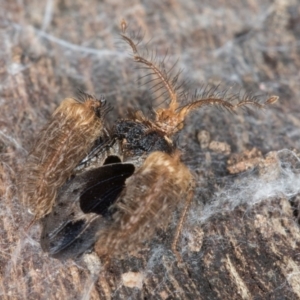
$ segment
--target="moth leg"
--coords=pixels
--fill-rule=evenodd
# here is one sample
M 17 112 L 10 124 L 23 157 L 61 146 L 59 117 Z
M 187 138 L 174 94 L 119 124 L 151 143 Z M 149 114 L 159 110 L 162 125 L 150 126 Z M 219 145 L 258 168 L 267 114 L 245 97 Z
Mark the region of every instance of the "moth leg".
M 190 171 L 180 160 L 180 153 L 177 151 L 171 155 L 163 152 L 158 151 L 150 154 L 146 159 L 141 167 L 130 177 L 126 181 L 126 186 L 116 203 L 112 207 L 113 213 L 111 225 L 98 233 L 98 240 L 95 246 L 96 252 L 100 255 L 110 254 L 115 255 L 126 253 L 136 249 L 139 244 L 151 239 L 157 228 L 166 228 L 171 220 L 172 213 L 176 210 L 178 203 L 188 195 L 191 202 L 192 194 L 189 192 L 193 186 L 193 177 Z
M 184 209 L 181 214 L 179 222 L 178 222 L 174 237 L 171 248 L 173 252 L 176 256 L 178 262 L 182 262 L 182 258 L 177 249 L 177 245 L 180 235 L 182 231 L 183 226 L 187 216 L 188 211 L 190 207 L 194 195 L 194 191 L 195 190 L 191 189 L 188 194 L 187 197 Z

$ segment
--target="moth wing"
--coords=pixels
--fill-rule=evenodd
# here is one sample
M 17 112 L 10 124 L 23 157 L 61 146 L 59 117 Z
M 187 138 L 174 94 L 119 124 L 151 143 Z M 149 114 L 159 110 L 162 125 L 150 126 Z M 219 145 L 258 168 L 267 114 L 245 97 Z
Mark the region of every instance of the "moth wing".
M 81 210 L 85 213 L 94 213 L 105 216 L 108 214 L 109 208 L 115 201 L 125 186 L 125 182 L 127 178 L 131 176 L 134 172 L 134 167 L 132 164 L 120 163 L 112 163 L 93 170 L 86 172 L 85 176 L 87 180 L 86 181 L 84 189 L 81 194 L 80 199 L 80 206 Z
M 109 212 L 109 208 L 117 199 L 122 190 L 125 186 L 125 180 L 134 173 L 134 166 L 131 164 L 115 163 L 102 166 L 99 168 L 87 171 L 69 180 L 60 190 L 54 207 L 51 213 L 46 216 L 42 219 L 42 224 L 43 228 L 41 238 L 41 245 L 44 251 L 48 252 L 52 256 L 60 259 L 64 259 L 78 256 L 93 246 L 97 237 L 97 232 L 107 225 L 108 222 L 107 217 Z
M 107 149 L 107 147 L 110 142 L 109 138 L 105 136 L 100 136 L 95 142 L 95 143 L 91 149 L 88 153 L 80 162 L 77 166 L 76 169 L 79 170 L 87 167 L 92 164 L 96 156 L 98 158 L 99 156 L 103 157 L 105 156 L 105 152 Z M 120 159 L 119 162 L 121 162 Z

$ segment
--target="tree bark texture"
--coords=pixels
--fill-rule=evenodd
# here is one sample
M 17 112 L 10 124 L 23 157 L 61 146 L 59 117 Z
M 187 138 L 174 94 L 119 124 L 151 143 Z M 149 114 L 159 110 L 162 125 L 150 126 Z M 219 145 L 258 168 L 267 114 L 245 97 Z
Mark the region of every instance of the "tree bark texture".
M 67 0 L 27 1 L 2 1 L 0 12 L 0 215 L 0 299 L 300 299 L 300 235 L 298 214 L 300 206 L 300 167 L 298 155 L 300 148 L 300 6 L 297 0 L 198 1 L 194 0 L 154 1 L 76 1 Z M 39 244 L 40 228 L 38 224 L 27 228 L 32 217 L 20 203 L 17 195 L 16 178 L 37 134 L 56 107 L 66 97 L 75 96 L 78 89 L 97 95 L 104 95 L 113 108 L 106 120 L 112 124 L 117 117 L 125 116 L 128 108 L 147 109 L 160 103 L 144 84 L 146 80 L 131 59 L 129 50 L 119 39 L 119 24 L 123 17 L 128 23 L 130 31 L 141 31 L 158 61 L 168 52 L 167 67 L 178 59 L 177 68 L 183 68 L 181 78 L 187 81 L 186 86 L 192 93 L 196 88 L 205 89 L 207 84 L 218 85 L 220 91 L 231 90 L 242 93 L 273 94 L 280 96 L 279 102 L 263 111 L 242 111 L 234 115 L 212 107 L 194 112 L 186 121 L 186 126 L 178 136 L 177 143 L 183 154 L 183 161 L 192 171 L 196 180 L 196 192 L 177 246 L 182 259 L 179 263 L 170 248 L 182 206 L 178 208 L 167 231 L 159 230 L 153 239 L 130 255 L 113 258 L 108 264 L 91 253 L 78 261 L 58 261 L 43 253 Z

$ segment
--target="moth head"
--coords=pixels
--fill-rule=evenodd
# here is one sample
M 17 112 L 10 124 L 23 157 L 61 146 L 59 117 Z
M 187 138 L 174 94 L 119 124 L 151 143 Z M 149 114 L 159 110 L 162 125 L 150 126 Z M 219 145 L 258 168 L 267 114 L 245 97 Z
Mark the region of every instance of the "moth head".
M 173 135 L 184 127 L 184 121 L 187 114 L 188 113 L 184 114 L 179 110 L 179 111 L 176 110 L 171 106 L 167 108 L 163 108 L 156 110 L 156 121 L 155 119 L 156 124 L 160 129 L 161 130 L 166 133 L 167 136 L 171 136 Z

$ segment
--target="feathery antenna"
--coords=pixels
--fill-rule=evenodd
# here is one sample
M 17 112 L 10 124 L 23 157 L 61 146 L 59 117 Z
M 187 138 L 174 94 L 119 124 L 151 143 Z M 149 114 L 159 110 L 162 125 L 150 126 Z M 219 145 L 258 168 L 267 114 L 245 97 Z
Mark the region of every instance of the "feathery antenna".
M 219 106 L 233 112 L 242 107 L 255 107 L 261 109 L 267 105 L 274 104 L 278 99 L 278 97 L 273 95 L 266 100 L 265 103 L 260 103 L 256 97 L 250 96 L 245 96 L 241 101 L 239 95 L 227 95 L 227 92 L 221 94 L 215 91 L 215 89 L 210 90 L 199 98 L 195 98 L 194 100 L 187 104 L 179 107 L 178 100 L 178 96 L 177 92 L 180 87 L 176 86 L 178 81 L 179 73 L 174 76 L 175 77 L 170 76 L 170 69 L 168 72 L 158 66 L 154 63 L 140 55 L 138 48 L 138 43 L 136 43 L 126 34 L 127 24 L 125 20 L 122 20 L 121 25 L 121 36 L 126 43 L 131 47 L 133 54 L 134 61 L 135 61 L 146 66 L 146 68 L 152 70 L 151 75 L 156 75 L 160 82 L 154 85 L 154 87 L 161 85 L 165 88 L 169 95 L 169 104 L 167 108 L 160 108 L 155 111 L 156 114 L 155 125 L 169 136 L 173 135 L 178 131 L 183 128 L 183 123 L 188 114 L 195 109 L 210 105 Z M 235 104 L 231 103 L 234 101 L 238 103 Z

